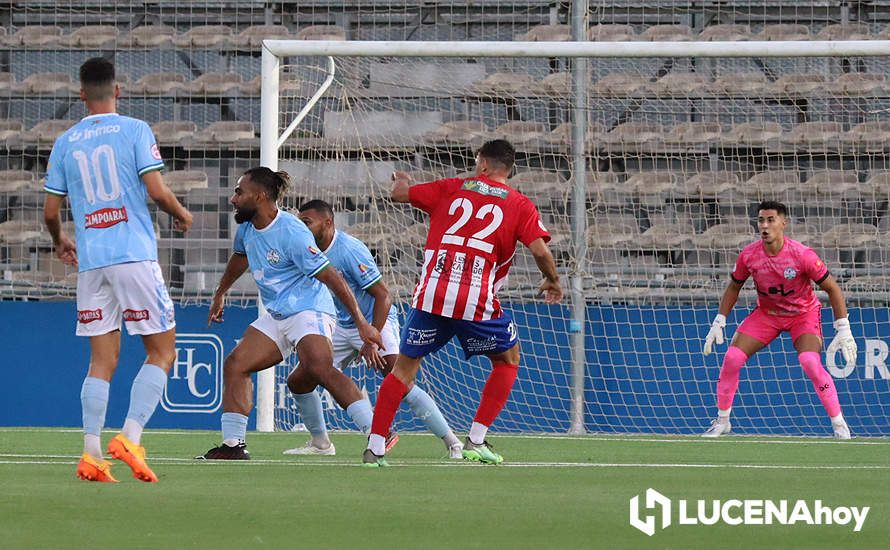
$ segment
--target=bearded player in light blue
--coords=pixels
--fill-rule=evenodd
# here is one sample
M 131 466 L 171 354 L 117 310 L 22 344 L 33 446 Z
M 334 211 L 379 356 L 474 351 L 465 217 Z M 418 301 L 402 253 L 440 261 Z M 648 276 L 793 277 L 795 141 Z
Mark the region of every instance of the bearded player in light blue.
M 197 458 L 216 460 L 245 460 L 250 458 L 246 445 L 246 429 L 252 402 L 251 374 L 274 366 L 287 359 L 295 348 L 299 362 L 288 378 L 288 387 L 294 394 L 302 415 L 306 394 L 314 394 L 316 386 L 323 385 L 363 432 L 369 432 L 372 416 L 371 406 L 352 380 L 334 367 L 331 344 L 336 312 L 331 292 L 341 301 L 354 320 L 362 341 L 383 348 L 379 331 L 366 320 L 345 280 L 318 248 L 311 232 L 293 215 L 278 208 L 277 201 L 288 185 L 288 174 L 258 166 L 246 171 L 237 184 L 230 202 L 235 208 L 235 219 L 240 225 L 235 236 L 232 255 L 214 295 L 207 322 L 222 322 L 225 294 L 231 286 L 249 267 L 256 283 L 267 312 L 249 326 L 238 344 L 225 360 L 222 426 L 223 443 Z
M 364 315 L 380 332 L 386 350 L 378 350 L 375 346 L 363 342 L 348 310 L 342 302 L 335 300 L 338 314 L 333 340 L 335 366 L 342 370 L 362 358 L 367 365 L 380 371 L 384 376 L 392 370 L 399 352 L 399 325 L 388 289 L 368 247 L 358 239 L 335 228 L 333 209 L 323 200 L 311 200 L 299 208 L 299 216 L 313 234 L 317 244 L 334 266 L 341 272 L 354 293 Z M 412 385 L 405 398 L 415 416 L 424 422 L 428 429 L 443 440 L 451 459 L 462 459 L 463 446 L 454 434 L 432 397 L 417 385 Z M 304 401 L 304 409 L 311 414 L 303 415 L 303 421 L 312 437 L 304 446 L 288 450 L 285 454 L 311 454 L 334 455 L 335 449 L 328 437 L 323 417 L 321 400 L 316 392 Z M 392 432 L 387 439 L 387 451 L 398 439 Z

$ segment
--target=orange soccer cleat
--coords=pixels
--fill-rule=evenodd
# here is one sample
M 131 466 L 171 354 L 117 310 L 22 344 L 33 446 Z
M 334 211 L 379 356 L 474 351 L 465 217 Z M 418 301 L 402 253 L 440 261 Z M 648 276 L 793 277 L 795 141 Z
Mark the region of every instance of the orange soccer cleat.
M 107 461 L 103 460 L 97 460 L 88 453 L 84 453 L 79 461 L 76 472 L 77 477 L 83 480 L 92 481 L 117 483 L 119 481 L 113 477 L 110 471 L 111 464 Z
M 143 446 L 137 445 L 132 442 L 122 434 L 118 434 L 110 442 L 108 448 L 108 453 L 114 458 L 125 462 L 131 469 L 135 478 L 146 482 L 157 482 L 158 478 L 145 461 L 145 450 Z

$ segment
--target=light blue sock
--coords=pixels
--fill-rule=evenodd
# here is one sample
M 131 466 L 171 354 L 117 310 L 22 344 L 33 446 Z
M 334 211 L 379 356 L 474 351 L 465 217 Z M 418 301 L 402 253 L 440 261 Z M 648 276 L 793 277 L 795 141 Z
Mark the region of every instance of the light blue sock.
M 322 437 L 327 433 L 325 423 L 321 399 L 317 391 L 313 391 L 303 394 L 292 394 L 295 400 L 303 423 L 313 437 Z
M 223 412 L 221 420 L 223 442 L 236 440 L 240 442 L 244 442 L 246 438 L 246 433 L 248 417 L 239 413 L 229 412 Z
M 129 409 L 126 418 L 144 427 L 153 414 L 162 396 L 167 380 L 167 373 L 158 366 L 145 363 L 141 368 L 134 380 L 131 389 Z
M 367 434 L 370 432 L 373 416 L 373 412 L 370 401 L 366 398 L 354 402 L 345 409 L 347 413 L 363 433 Z
M 416 418 L 422 421 L 432 433 L 441 438 L 446 436 L 451 431 L 443 415 L 431 396 L 415 384 L 410 391 L 406 394 L 405 399 Z
M 84 433 L 90 435 L 99 436 L 104 425 L 109 394 L 109 382 L 98 378 L 86 376 L 82 385 L 81 396 Z

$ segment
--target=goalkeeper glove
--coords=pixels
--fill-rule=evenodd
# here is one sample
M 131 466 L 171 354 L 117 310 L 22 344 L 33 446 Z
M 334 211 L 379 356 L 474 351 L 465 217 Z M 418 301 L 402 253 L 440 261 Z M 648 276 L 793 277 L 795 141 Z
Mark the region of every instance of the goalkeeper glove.
M 711 353 L 713 344 L 723 345 L 724 341 L 724 328 L 726 325 L 726 317 L 721 314 L 717 314 L 712 323 L 709 331 L 706 337 L 702 353 L 706 356 Z
M 847 367 L 855 365 L 857 353 L 857 345 L 852 335 L 848 318 L 835 319 L 833 325 L 836 331 L 835 335 L 827 350 L 827 354 L 832 356 L 839 350 L 841 351 L 846 363 Z

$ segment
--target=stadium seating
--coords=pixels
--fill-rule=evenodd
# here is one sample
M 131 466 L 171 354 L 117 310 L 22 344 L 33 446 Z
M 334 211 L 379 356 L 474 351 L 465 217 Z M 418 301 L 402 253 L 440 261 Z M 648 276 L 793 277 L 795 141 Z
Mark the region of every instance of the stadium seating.
M 516 36 L 516 41 L 530 41 L 534 42 L 541 41 L 568 41 L 572 39 L 571 32 L 571 26 L 564 24 L 556 24 L 552 25 L 540 25 L 532 28 L 525 33 Z
M 639 37 L 641 40 L 652 41 L 689 41 L 693 38 L 691 29 L 688 25 L 678 24 L 670 25 L 655 25 L 647 27 Z
M 208 188 L 208 181 L 207 174 L 201 171 L 172 171 L 164 174 L 164 181 L 174 193 L 180 196 L 184 195 L 194 189 Z
M 711 82 L 708 76 L 697 72 L 691 72 L 671 71 L 666 74 L 654 82 L 647 83 L 646 88 L 649 92 L 657 96 L 678 96 L 687 97 L 691 95 L 704 95 L 708 93 Z
M 637 39 L 636 33 L 634 29 L 631 25 L 615 24 L 601 24 L 589 27 L 588 36 L 589 40 L 594 41 L 629 41 Z
M 765 25 L 762 31 L 756 35 L 756 40 L 809 40 L 811 37 L 810 29 L 805 25 L 792 23 L 781 23 L 779 24 L 771 24 Z
M 14 141 L 18 140 L 23 130 L 23 124 L 21 120 L 8 119 L 6 120 L 0 120 L 0 142 L 5 142 L 10 139 Z
M 197 131 L 197 127 L 195 123 L 190 121 L 162 121 L 151 126 L 159 145 L 164 146 L 171 146 L 182 145 L 189 142 Z
M 191 48 L 216 49 L 220 49 L 228 46 L 233 35 L 233 29 L 226 25 L 198 25 L 191 28 L 181 35 L 177 35 L 174 39 L 174 43 L 177 47 L 187 49 Z
M 867 40 L 872 38 L 868 25 L 863 23 L 848 23 L 844 24 L 838 24 L 826 25 L 816 34 L 815 39 L 820 40 Z
M 881 159 L 890 140 L 890 124 L 882 113 L 890 91 L 884 67 L 867 62 L 852 65 L 767 60 L 761 64 L 676 60 L 666 65 L 629 59 L 591 62 L 588 139 L 587 207 L 607 207 L 624 217 L 610 227 L 590 226 L 587 244 L 622 267 L 633 261 L 614 250 L 640 238 L 640 265 L 664 267 L 663 251 L 684 246 L 694 253 L 686 258 L 700 267 L 724 260 L 697 253 L 721 236 L 735 247 L 734 216 L 750 217 L 758 199 L 787 199 L 801 216 L 788 231 L 838 247 L 842 236 L 853 235 L 859 249 L 872 251 L 883 246 L 878 238 L 862 240 L 849 226 L 823 238 L 819 232 L 861 221 L 890 224 L 884 203 L 890 184 Z M 393 39 L 412 32 L 405 23 L 360 12 L 330 16 L 282 13 L 278 7 L 242 19 L 179 8 L 160 16 L 100 19 L 18 14 L 0 32 L 11 59 L 0 79 L 0 94 L 7 98 L 7 119 L 0 122 L 0 143 L 10 153 L 0 190 L 0 219 L 21 221 L 23 200 L 38 207 L 39 177 L 52 141 L 82 115 L 76 100 L 79 89 L 70 54 L 114 53 L 126 103 L 121 109 L 149 120 L 170 170 L 165 176 L 178 195 L 196 205 L 210 232 L 164 244 L 193 248 L 203 238 L 231 239 L 233 228 L 225 201 L 238 172 L 259 159 L 259 44 L 265 38 L 294 38 L 306 40 Z M 407 169 L 436 178 L 465 171 L 475 148 L 494 136 L 514 142 L 523 162 L 511 182 L 535 201 L 558 235 L 556 246 L 569 259 L 570 233 L 564 223 L 572 200 L 570 100 L 573 80 L 564 60 L 451 61 L 447 69 L 423 59 L 397 63 L 376 60 L 339 64 L 335 85 L 290 141 L 311 167 L 295 173 L 294 202 L 318 193 L 348 208 L 343 216 L 371 225 L 393 206 L 381 198 L 389 173 L 375 166 L 364 174 L 343 164 L 367 159 L 391 169 Z M 611 12 L 592 17 L 587 37 L 594 41 L 866 40 L 890 37 L 884 19 L 854 22 L 829 17 L 811 25 L 787 11 L 765 19 L 732 18 L 727 11 L 712 19 L 656 17 Z M 479 18 L 464 38 L 540 41 L 571 41 L 571 25 L 555 11 L 516 25 Z M 299 98 L 312 94 L 321 79 L 302 65 L 282 76 L 282 90 Z M 832 95 L 861 101 L 859 117 L 830 117 Z M 397 242 L 416 247 L 423 224 L 410 225 Z M 442 21 L 418 27 L 418 37 L 444 37 Z M 181 272 L 176 283 L 198 289 L 199 276 Z M 373 179 L 373 197 L 357 196 L 355 190 Z M 419 106 L 406 117 L 396 112 L 402 100 Z M 689 108 L 676 116 L 667 114 L 685 101 Z M 689 211 L 695 220 L 688 228 L 680 217 Z M 367 238 L 379 242 L 380 228 Z M 403 86 L 408 78 L 425 85 Z M 179 271 L 180 256 L 170 264 Z
M 61 43 L 63 31 L 61 27 L 54 25 L 30 25 L 19 28 L 13 35 L 8 37 L 6 42 L 10 46 L 15 47 L 19 46 L 25 48 L 51 48 L 56 47 Z
M 84 25 L 76 29 L 69 34 L 64 36 L 59 44 L 73 48 L 85 48 L 96 49 L 112 47 L 114 44 L 119 34 L 119 28 L 109 25 Z
M 197 133 L 193 137 L 193 141 L 189 146 L 198 147 L 205 145 L 221 145 L 247 147 L 254 147 L 258 144 L 258 140 L 253 123 L 249 122 L 233 121 L 220 121 L 212 124 L 203 130 Z
M 263 40 L 268 39 L 280 39 L 289 38 L 291 34 L 290 30 L 286 27 L 282 25 L 254 25 L 246 28 L 231 39 L 231 44 L 238 49 L 258 49 L 261 45 Z
M 47 146 L 51 146 L 55 140 L 77 122 L 76 120 L 45 120 L 37 124 L 29 130 L 21 132 L 21 141 L 27 144 L 34 144 Z
M 305 40 L 346 40 L 346 30 L 340 26 L 334 25 L 312 25 L 299 30 L 296 35 L 296 39 Z
M 423 135 L 424 141 L 432 145 L 452 145 L 473 146 L 470 144 L 481 144 L 486 139 L 490 132 L 484 125 L 484 123 L 478 121 L 456 120 L 455 121 L 447 122 L 441 126 Z
M 473 88 L 473 92 L 484 95 L 501 95 L 505 94 L 514 96 L 519 95 L 526 95 L 528 91 L 535 88 L 537 83 L 533 76 L 524 73 L 506 72 L 497 72 L 487 76 L 485 79 L 477 83 Z
M 175 27 L 164 25 L 143 25 L 132 29 L 118 43 L 119 47 L 128 48 L 167 48 L 172 46 L 176 31 Z
M 69 75 L 64 73 L 35 73 L 28 76 L 14 87 L 16 92 L 27 95 L 49 94 L 56 95 L 63 95 L 67 96 L 75 91 L 75 84 L 71 79 Z
M 142 77 L 132 85 L 129 91 L 131 95 L 173 95 L 185 88 L 186 79 L 183 74 L 171 72 L 161 72 L 148 74 Z
M 698 36 L 697 39 L 701 41 L 737 41 L 752 40 L 752 35 L 750 26 L 743 24 L 714 24 L 704 28 Z
M 238 90 L 243 82 L 239 74 L 233 73 L 210 72 L 201 75 L 195 79 L 187 83 L 183 90 L 187 93 L 194 95 L 223 95 L 233 90 Z

